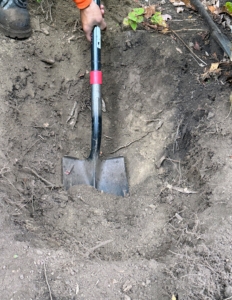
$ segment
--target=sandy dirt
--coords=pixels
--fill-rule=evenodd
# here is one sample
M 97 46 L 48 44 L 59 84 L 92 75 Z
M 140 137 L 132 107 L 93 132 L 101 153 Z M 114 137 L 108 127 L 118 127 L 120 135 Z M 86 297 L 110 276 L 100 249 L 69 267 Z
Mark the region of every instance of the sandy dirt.
M 103 77 L 102 96 L 105 104 L 101 153 L 103 158 L 123 156 L 126 162 L 130 193 L 126 198 L 102 193 L 89 186 L 75 186 L 66 192 L 62 186 L 61 158 L 66 154 L 83 159 L 87 158 L 90 150 L 91 124 L 89 72 L 90 68 L 90 47 L 80 28 L 78 11 L 72 1 L 54 1 L 51 7 L 44 2 L 42 6 L 34 1 L 28 2 L 32 20 L 33 34 L 28 40 L 18 41 L 1 36 L 0 61 L 1 81 L 0 98 L 0 221 L 0 292 L 2 300 L 54 300 L 95 299 L 124 300 L 150 299 L 171 300 L 174 295 L 177 300 L 223 300 L 232 298 L 232 206 L 231 202 L 232 144 L 230 105 L 231 83 L 231 64 L 208 34 L 207 26 L 198 14 L 187 9 L 181 14 L 177 14 L 175 8 L 168 2 L 161 5 L 164 12 L 172 16 L 169 26 L 176 33 L 163 34 L 142 28 L 134 32 L 122 26 L 123 17 L 139 3 L 127 1 L 105 1 L 108 28 L 102 37 L 102 63 Z M 201 78 L 211 64 L 224 59 L 220 73 Z M 196 61 L 181 39 L 188 45 L 200 45 L 191 50 L 208 65 L 204 67 Z M 76 117 L 70 115 L 76 106 Z M 231 40 L 231 32 L 224 32 Z

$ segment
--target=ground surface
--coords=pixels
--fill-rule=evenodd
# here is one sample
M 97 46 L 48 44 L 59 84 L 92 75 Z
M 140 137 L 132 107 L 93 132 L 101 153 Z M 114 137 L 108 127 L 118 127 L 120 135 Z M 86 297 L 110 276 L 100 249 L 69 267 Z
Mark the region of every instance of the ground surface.
M 131 196 L 124 198 L 103 194 L 90 187 L 82 186 L 73 187 L 67 192 L 62 189 L 61 159 L 65 154 L 85 159 L 89 154 L 91 126 L 89 77 L 90 63 L 90 46 L 79 29 L 78 22 L 78 13 L 72 1 L 58 1 L 50 8 L 44 3 L 42 7 L 30 1 L 30 10 L 34 32 L 30 40 L 16 41 L 1 36 L 0 61 L 1 78 L 0 104 L 0 170 L 0 229 L 0 292 L 2 300 L 56 299 L 89 299 L 154 299 L 171 300 L 173 294 L 178 299 L 226 299 L 232 297 L 232 259 L 231 238 L 232 222 L 231 186 L 232 166 L 232 142 L 230 104 L 231 85 L 226 81 L 232 65 L 225 64 L 223 74 L 202 80 L 201 76 L 211 64 L 223 59 L 223 53 L 207 35 L 207 27 L 197 13 L 186 10 L 179 15 L 170 3 L 161 4 L 165 13 L 172 15 L 171 28 L 189 45 L 199 43 L 200 50 L 193 50 L 207 65 L 206 69 L 198 64 L 189 51 L 175 34 L 170 33 L 165 35 L 156 32 L 141 30 L 134 32 L 122 29 L 122 20 L 130 9 L 138 4 L 131 2 L 114 3 L 109 0 L 105 2 L 108 27 L 102 38 L 102 65 L 104 80 L 102 93 L 106 109 L 103 115 L 102 157 L 121 155 L 125 157 Z M 77 120 L 69 117 L 77 100 Z

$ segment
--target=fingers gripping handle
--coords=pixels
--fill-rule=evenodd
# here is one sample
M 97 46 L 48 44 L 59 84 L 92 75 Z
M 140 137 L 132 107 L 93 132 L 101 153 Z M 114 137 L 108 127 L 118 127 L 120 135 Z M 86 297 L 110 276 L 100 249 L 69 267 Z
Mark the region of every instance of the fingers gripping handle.
M 102 80 L 101 63 L 101 31 L 99 26 L 95 26 L 93 30 L 92 38 L 91 53 L 91 65 L 90 80 L 90 84 L 102 84 Z M 100 8 L 100 0 L 95 0 L 95 3 L 99 5 Z

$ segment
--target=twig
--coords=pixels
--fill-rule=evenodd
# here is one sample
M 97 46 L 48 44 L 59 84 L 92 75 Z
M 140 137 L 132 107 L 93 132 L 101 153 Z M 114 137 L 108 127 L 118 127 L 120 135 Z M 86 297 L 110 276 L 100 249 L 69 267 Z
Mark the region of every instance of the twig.
M 201 31 L 203 30 L 198 28 L 194 29 L 194 28 L 191 29 L 184 28 L 182 29 L 175 30 L 175 32 L 189 31 Z
M 153 131 L 150 131 L 146 133 L 146 134 L 139 138 L 123 146 L 122 146 L 111 152 L 109 153 L 112 154 L 113 154 L 119 151 L 120 150 L 128 147 L 134 143 L 141 140 L 141 139 L 145 138 L 148 134 L 152 132 Z
M 66 123 L 68 123 L 71 119 L 72 118 L 77 106 L 77 103 L 79 102 L 75 101 L 73 107 L 67 120 Z
M 79 36 L 77 37 L 75 35 L 71 36 L 71 37 L 67 39 L 68 43 L 72 42 L 70 41 L 75 41 L 80 39 L 84 37 L 84 35 Z
M 23 195 L 22 195 L 14 185 L 7 177 L 3 176 L 3 177 L 15 190 L 22 199 L 24 199 Z
M 86 257 L 90 257 L 88 256 L 97 249 L 106 245 L 114 241 L 112 240 L 108 240 L 104 241 L 100 243 L 94 247 L 88 250 L 85 255 Z
M 30 171 L 32 172 L 30 173 L 32 173 L 38 178 L 42 181 L 50 186 L 54 187 L 55 185 L 50 182 L 41 176 L 35 171 L 29 167 L 24 167 L 24 169 L 26 169 Z
M 49 11 L 51 22 L 53 22 L 52 11 L 52 9 L 53 3 L 49 4 L 51 3 L 47 2 L 49 7 Z
M 180 22 L 191 21 L 195 21 L 198 19 L 187 19 L 183 20 L 179 19 L 173 19 L 168 21 L 173 22 Z M 202 29 L 201 30 L 202 32 Z
M 77 121 L 77 119 L 81 109 L 80 104 L 78 101 L 75 101 L 75 102 L 72 109 L 70 114 L 66 122 L 66 123 L 70 123 L 70 125 L 72 126 L 72 130 L 73 129 Z
M 208 64 L 206 63 L 197 56 L 191 49 L 184 41 L 176 32 L 171 29 L 169 30 L 181 41 L 190 52 L 193 56 L 197 58 L 200 62 L 203 62 L 201 63 L 205 66 Z
M 167 188 L 171 190 L 175 190 L 181 193 L 190 194 L 195 194 L 199 192 L 195 191 L 194 191 L 187 188 L 186 187 L 184 188 L 179 187 L 170 185 L 171 184 L 167 184 Z
M 47 286 L 49 291 L 50 299 L 50 300 L 54 299 L 52 297 L 52 295 L 50 287 L 47 276 L 46 272 L 46 268 L 45 263 L 44 261 L 44 273 Z
M 106 137 L 108 139 L 112 140 L 113 138 L 109 136 L 105 135 L 103 136 Z
M 25 152 L 22 156 L 23 159 L 27 153 L 32 149 L 34 145 L 38 143 L 40 140 L 36 140 Z
M 231 103 L 230 109 L 228 114 L 224 120 L 225 120 L 230 116 L 232 108 L 232 104 Z
M 180 122 L 178 124 L 175 136 L 175 140 L 173 144 L 173 154 L 175 151 L 176 148 L 178 151 L 178 144 L 177 139 L 179 139 L 179 130 L 181 125 L 183 121 L 184 120 L 180 120 Z
M 170 158 L 167 157 L 166 160 L 176 163 L 180 164 L 184 164 L 178 160 L 174 160 Z
M 72 31 L 72 32 L 76 32 L 79 21 L 78 18 L 75 22 L 74 27 Z

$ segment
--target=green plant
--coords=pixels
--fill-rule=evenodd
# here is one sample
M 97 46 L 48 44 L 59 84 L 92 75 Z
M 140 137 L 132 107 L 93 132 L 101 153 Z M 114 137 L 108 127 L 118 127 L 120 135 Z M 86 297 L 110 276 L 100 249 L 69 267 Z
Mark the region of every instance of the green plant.
M 136 30 L 139 23 L 142 23 L 144 20 L 144 16 L 143 16 L 145 11 L 144 8 L 134 8 L 133 11 L 130 12 L 126 18 L 124 18 L 123 24 L 127 26 L 129 25 L 133 30 Z
M 226 8 L 229 13 L 232 14 L 232 2 L 226 2 L 225 5 Z
M 160 25 L 165 27 L 166 25 L 165 21 L 164 21 L 162 16 L 161 13 L 162 12 L 155 12 L 155 13 L 151 18 L 151 22 L 154 24 Z
M 161 14 L 161 12 L 155 12 L 155 6 L 148 6 L 150 7 L 140 8 L 134 8 L 123 21 L 124 26 L 129 26 L 134 30 L 136 30 L 139 23 L 143 23 L 143 25 L 148 26 L 159 25 L 165 27 L 167 27 L 167 25 Z

